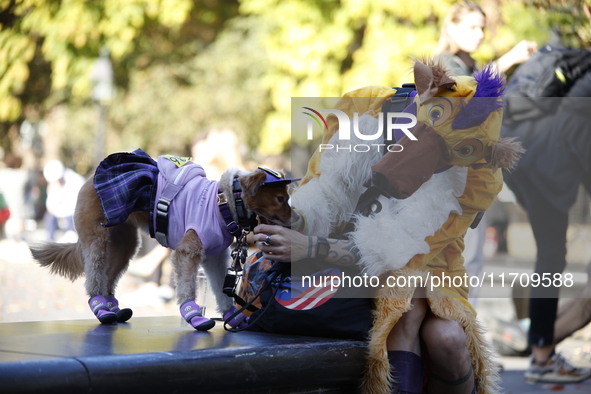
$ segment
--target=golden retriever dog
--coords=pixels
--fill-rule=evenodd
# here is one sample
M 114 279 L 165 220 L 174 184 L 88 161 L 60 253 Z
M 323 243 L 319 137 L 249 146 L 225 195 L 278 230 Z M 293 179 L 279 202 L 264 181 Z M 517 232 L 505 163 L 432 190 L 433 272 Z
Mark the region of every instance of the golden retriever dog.
M 108 324 L 127 321 L 132 315 L 130 308 L 120 309 L 114 294 L 118 281 L 137 252 L 140 244 L 138 229 L 145 231 L 164 245 L 174 250 L 172 260 L 177 299 L 182 317 L 196 330 L 205 331 L 213 327 L 215 322 L 202 316 L 200 307 L 195 302 L 197 287 L 197 271 L 200 263 L 215 293 L 219 311 L 224 314 L 232 309 L 232 299 L 221 292 L 229 260 L 228 249 L 236 235 L 240 234 L 243 228 L 256 225 L 256 216 L 267 222 L 286 226 L 290 224 L 292 211 L 288 204 L 287 184 L 293 181 L 274 171 L 260 168 L 250 173 L 233 169 L 224 172 L 219 182 L 207 179 L 202 167 L 186 159 L 167 155 L 158 157 L 158 163 L 140 149 L 130 153 L 118 153 L 108 156 L 98 167 L 93 177 L 84 184 L 78 196 L 74 221 L 79 238 L 77 243 L 62 244 L 51 242 L 31 247 L 32 256 L 44 267 L 49 267 L 50 271 L 74 280 L 84 273 L 90 308 L 101 323 Z

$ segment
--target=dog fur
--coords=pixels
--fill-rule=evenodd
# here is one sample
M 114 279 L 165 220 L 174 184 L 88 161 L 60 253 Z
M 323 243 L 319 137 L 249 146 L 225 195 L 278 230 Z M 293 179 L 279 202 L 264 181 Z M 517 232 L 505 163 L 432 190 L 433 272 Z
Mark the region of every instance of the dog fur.
M 74 220 L 79 239 L 77 243 L 62 243 L 48 242 L 30 248 L 31 252 L 40 265 L 49 268 L 51 272 L 68 278 L 73 281 L 84 274 L 86 278 L 85 284 L 87 293 L 91 298 L 98 295 L 106 296 L 115 294 L 117 282 L 126 270 L 130 261 L 136 254 L 140 245 L 139 229 L 148 233 L 149 211 L 133 211 L 126 221 L 112 227 L 102 227 L 105 220 L 100 201 L 91 178 L 83 186 L 79 192 Z M 188 230 L 178 245 L 172 258 L 177 300 L 179 304 L 196 298 L 197 286 L 196 278 L 198 268 L 201 263 L 215 294 L 219 311 L 225 314 L 232 306 L 232 299 L 221 293 L 222 286 L 229 260 L 228 249 L 217 255 L 206 256 L 201 240 L 195 231 Z M 232 186 L 233 177 L 238 176 L 243 191 L 242 196 L 249 215 L 254 213 L 267 222 L 289 227 L 291 219 L 291 209 L 288 204 L 289 197 L 286 185 L 260 185 L 266 179 L 263 171 L 246 172 L 232 169 L 222 175 L 219 185 L 225 196 L 234 220 L 238 223 Z

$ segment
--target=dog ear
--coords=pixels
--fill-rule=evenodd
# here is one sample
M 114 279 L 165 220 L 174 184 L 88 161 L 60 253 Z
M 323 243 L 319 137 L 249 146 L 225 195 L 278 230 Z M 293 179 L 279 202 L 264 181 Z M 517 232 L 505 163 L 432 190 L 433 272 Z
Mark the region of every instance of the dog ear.
M 500 168 L 509 169 L 513 168 L 517 163 L 521 156 L 525 151 L 520 142 L 516 142 L 514 138 L 502 138 L 496 142 L 492 142 L 492 148 L 490 156 L 487 159 L 487 163 L 481 166 L 487 168 L 491 168 L 494 172 Z
M 243 189 L 243 191 L 249 195 L 254 196 L 261 184 L 266 178 L 266 174 L 260 170 L 256 170 L 251 173 L 241 178 L 241 182 Z

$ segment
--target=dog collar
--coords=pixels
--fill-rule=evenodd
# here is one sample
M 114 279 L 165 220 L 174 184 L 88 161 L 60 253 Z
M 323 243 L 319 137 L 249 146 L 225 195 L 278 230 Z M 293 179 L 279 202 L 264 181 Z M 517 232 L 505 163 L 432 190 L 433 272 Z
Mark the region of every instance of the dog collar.
M 234 220 L 230 211 L 227 200 L 223 192 L 218 189 L 217 199 L 218 205 L 219 210 L 224 220 L 227 229 L 233 236 L 237 236 L 240 232 L 241 228 Z

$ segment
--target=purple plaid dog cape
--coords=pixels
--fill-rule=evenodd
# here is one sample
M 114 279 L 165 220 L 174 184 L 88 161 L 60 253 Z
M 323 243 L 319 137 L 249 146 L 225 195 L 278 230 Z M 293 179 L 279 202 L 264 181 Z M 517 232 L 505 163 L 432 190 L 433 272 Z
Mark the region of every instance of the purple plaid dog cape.
M 159 171 L 155 161 L 140 148 L 130 153 L 118 153 L 110 155 L 101 162 L 97 168 L 94 177 L 94 186 L 100 200 L 106 222 L 101 224 L 105 227 L 110 227 L 124 222 L 133 211 L 150 211 L 150 215 L 152 215 Z M 151 227 L 149 232 L 154 233 Z

